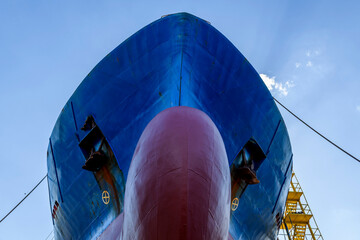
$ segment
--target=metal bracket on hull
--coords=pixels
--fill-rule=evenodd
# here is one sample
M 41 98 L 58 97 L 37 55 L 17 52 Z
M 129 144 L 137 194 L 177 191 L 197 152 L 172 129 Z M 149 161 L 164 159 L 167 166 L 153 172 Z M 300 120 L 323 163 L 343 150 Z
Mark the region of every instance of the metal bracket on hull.
M 82 168 L 93 173 L 96 180 L 102 192 L 106 191 L 110 194 L 109 197 L 114 202 L 113 206 L 115 206 L 116 214 L 117 215 L 122 211 L 123 201 L 123 194 L 125 187 L 125 182 L 122 170 L 119 167 L 114 154 L 106 138 L 95 121 L 94 117 L 90 115 L 87 118 L 81 130 L 88 131 L 84 138 L 80 141 L 79 146 L 86 160 Z
M 257 184 L 261 181 L 257 178 L 256 173 L 257 170 L 266 157 L 261 148 L 254 139 L 250 139 L 245 145 L 234 160 L 230 168 L 232 181 L 231 184 L 231 199 L 240 198 L 242 194 L 246 189 L 247 185 L 252 184 Z

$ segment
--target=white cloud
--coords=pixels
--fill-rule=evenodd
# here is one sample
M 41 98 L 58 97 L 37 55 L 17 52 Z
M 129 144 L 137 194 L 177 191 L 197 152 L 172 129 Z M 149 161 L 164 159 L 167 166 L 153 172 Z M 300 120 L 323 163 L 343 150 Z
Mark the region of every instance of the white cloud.
M 359 104 L 356 108 L 356 110 L 360 112 L 360 106 Z
M 302 64 L 298 62 L 296 62 L 295 65 L 296 69 L 297 68 L 301 67 Z
M 274 85 L 275 85 L 275 77 L 273 77 L 271 78 L 264 74 L 260 74 L 260 76 L 269 90 L 272 90 Z
M 309 60 L 306 64 L 307 67 L 312 67 L 313 65 L 314 64 L 310 61 Z
M 280 83 L 275 80 L 276 76 L 270 77 L 265 74 L 260 74 L 260 76 L 269 90 L 273 92 L 274 91 L 278 92 L 279 93 L 284 96 L 287 96 L 288 94 L 288 89 L 295 86 L 294 85 L 293 82 L 286 81 L 285 83 Z
M 295 86 L 296 85 L 292 82 L 286 81 L 285 84 L 287 87 L 287 88 L 291 88 Z
M 307 50 L 305 54 L 306 54 L 307 57 L 310 57 L 319 56 L 321 52 L 319 51 L 321 50 L 316 50 L 310 51 L 312 50 Z

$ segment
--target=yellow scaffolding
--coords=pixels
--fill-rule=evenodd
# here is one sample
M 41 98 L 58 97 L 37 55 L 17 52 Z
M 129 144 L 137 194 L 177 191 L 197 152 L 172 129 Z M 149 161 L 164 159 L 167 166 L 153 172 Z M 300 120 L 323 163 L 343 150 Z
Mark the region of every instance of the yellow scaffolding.
M 295 240 L 302 240 L 307 239 L 316 240 L 323 239 L 322 235 L 319 229 L 305 196 L 296 176 L 293 171 L 288 195 L 286 203 L 286 207 L 279 232 L 278 239 Z

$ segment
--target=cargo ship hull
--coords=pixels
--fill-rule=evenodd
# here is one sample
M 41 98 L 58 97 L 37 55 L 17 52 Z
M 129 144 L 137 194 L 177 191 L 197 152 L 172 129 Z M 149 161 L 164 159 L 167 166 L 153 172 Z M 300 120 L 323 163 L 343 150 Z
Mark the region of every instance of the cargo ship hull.
M 194 209 L 180 207 L 192 200 L 177 201 L 178 197 L 173 198 L 174 206 L 165 208 L 181 220 L 168 223 L 178 230 L 178 239 L 190 238 L 190 217 L 199 217 L 203 231 L 202 239 L 232 238 L 237 239 L 275 239 L 281 219 L 291 177 L 292 161 L 292 151 L 285 124 L 268 90 L 258 74 L 242 54 L 219 32 L 206 21 L 184 12 L 164 17 L 143 28 L 113 50 L 92 70 L 67 102 L 56 123 L 50 138 L 48 153 L 48 181 L 51 209 L 56 239 L 92 239 L 109 236 L 113 238 L 145 238 L 146 231 L 136 235 L 146 228 L 141 225 L 146 217 L 149 224 L 158 219 L 166 223 L 167 216 L 147 208 L 145 203 L 152 207 L 157 206 L 156 200 L 163 201 L 174 196 L 165 194 L 179 188 L 194 198 Z M 136 150 L 152 121 L 167 111 L 186 112 L 190 110 L 199 112 L 208 119 L 203 124 L 212 123 L 214 132 L 220 133 L 216 141 L 224 146 L 224 153 L 213 163 L 226 161 L 227 170 L 219 174 L 224 182 L 218 181 L 221 190 L 211 189 L 212 176 L 207 173 L 200 174 L 204 185 L 198 184 L 198 191 L 188 191 L 179 183 L 164 185 L 163 197 L 158 198 L 150 193 L 157 191 L 156 184 L 152 187 L 152 179 L 158 178 L 162 164 L 147 172 L 141 168 L 152 151 L 159 153 L 167 149 L 175 149 L 183 144 L 176 144 L 165 147 L 149 145 L 148 154 L 136 159 Z M 203 153 L 204 158 L 216 159 L 207 155 L 219 145 L 210 146 L 209 138 L 201 132 L 189 132 L 186 139 L 197 139 L 197 133 L 202 136 L 190 146 L 198 144 L 193 154 Z M 210 221 L 200 217 L 202 213 L 199 206 L 207 206 L 204 211 L 219 224 L 219 235 L 212 235 L 206 229 L 213 231 L 214 227 L 204 225 Z M 157 232 L 152 239 L 168 239 L 175 231 L 168 232 L 169 226 L 156 224 Z M 171 133 L 172 125 L 161 125 L 151 130 L 154 140 L 157 132 Z M 172 134 L 164 134 L 160 142 L 183 141 L 175 136 L 183 131 L 176 131 Z M 224 202 L 211 211 L 211 197 L 208 193 L 214 193 L 214 199 Z M 190 121 L 173 128 L 187 129 L 198 121 L 196 117 Z M 186 158 L 171 158 L 174 163 L 187 162 L 193 157 Z M 201 181 L 185 178 L 190 186 Z M 206 168 L 206 163 L 196 168 L 200 172 Z M 183 173 L 188 176 L 189 169 L 182 166 Z M 135 159 L 139 166 L 132 172 Z M 136 178 L 137 173 L 144 177 Z M 179 108 L 188 110 L 169 110 Z M 177 177 L 170 177 L 168 181 Z

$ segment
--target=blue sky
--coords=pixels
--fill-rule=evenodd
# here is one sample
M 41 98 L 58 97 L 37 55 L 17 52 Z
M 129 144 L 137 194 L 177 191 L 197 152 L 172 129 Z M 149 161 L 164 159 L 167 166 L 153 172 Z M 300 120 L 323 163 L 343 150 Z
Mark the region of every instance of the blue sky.
M 82 80 L 103 57 L 133 33 L 165 14 L 186 11 L 207 20 L 230 40 L 247 58 L 267 83 L 275 97 L 318 130 L 356 156 L 360 157 L 360 101 L 358 71 L 360 67 L 360 10 L 360 4 L 356 1 L 345 2 L 325 0 L 311 1 L 260 0 L 236 1 L 138 1 L 31 1 L 0 1 L 0 147 L 0 217 L 4 216 L 46 173 L 46 149 L 52 128 L 63 106 Z M 360 225 L 360 164 L 333 147 L 305 127 L 286 112 L 280 109 L 287 125 L 294 154 L 294 168 L 325 239 L 359 239 L 357 229 Z M 48 200 L 47 183 L 42 185 L 0 225 L 0 239 L 44 239 L 53 230 Z

